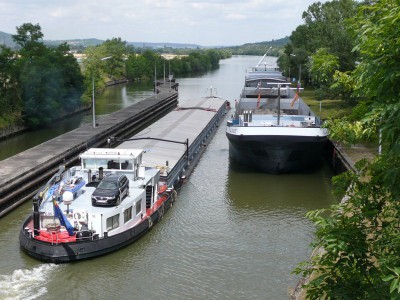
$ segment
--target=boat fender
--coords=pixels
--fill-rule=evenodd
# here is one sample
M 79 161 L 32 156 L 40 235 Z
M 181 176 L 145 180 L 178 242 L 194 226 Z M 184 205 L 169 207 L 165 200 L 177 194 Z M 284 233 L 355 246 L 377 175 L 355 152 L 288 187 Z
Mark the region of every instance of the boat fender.
M 62 181 L 59 185 L 58 189 L 57 190 L 58 195 L 62 194 L 64 187 L 65 183 L 63 182 Z
M 74 227 L 79 231 L 80 231 L 82 226 L 80 222 L 79 221 L 78 217 L 79 213 L 74 213 L 73 215 L 73 219 Z
M 149 230 L 153 225 L 153 223 L 151 217 L 150 216 L 148 217 L 149 223 Z
M 164 206 L 164 202 L 160 208 L 159 207 L 158 214 L 158 221 L 159 223 L 162 219 L 164 214 L 165 209 Z

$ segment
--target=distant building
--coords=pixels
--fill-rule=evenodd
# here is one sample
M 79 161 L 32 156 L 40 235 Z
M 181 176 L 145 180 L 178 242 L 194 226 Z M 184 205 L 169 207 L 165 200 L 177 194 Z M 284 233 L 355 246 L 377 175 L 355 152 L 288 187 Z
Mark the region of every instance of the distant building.
M 169 54 L 161 54 L 161 58 L 162 57 L 167 60 L 170 60 L 175 58 L 179 58 L 179 59 L 183 57 L 187 57 L 189 55 L 185 55 Z

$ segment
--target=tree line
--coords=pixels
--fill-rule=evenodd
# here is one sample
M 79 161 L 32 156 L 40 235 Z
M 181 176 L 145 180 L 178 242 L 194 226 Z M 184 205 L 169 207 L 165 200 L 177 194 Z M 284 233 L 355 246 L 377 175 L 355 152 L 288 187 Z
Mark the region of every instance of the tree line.
M 26 23 L 16 28 L 17 32 L 12 38 L 18 44 L 18 50 L 13 50 L 5 46 L 0 46 L 0 129 L 16 126 L 34 128 L 45 126 L 66 115 L 90 107 L 93 88 L 96 94 L 101 94 L 108 81 L 126 79 L 130 81 L 147 80 L 153 80 L 157 69 L 158 78 L 162 78 L 164 67 L 170 75 L 179 76 L 195 72 L 203 72 L 218 68 L 220 59 L 231 57 L 231 52 L 224 50 L 187 50 L 185 54 L 180 55 L 168 60 L 156 52 L 149 50 L 141 50 L 135 49 L 119 38 L 113 38 L 100 45 L 87 47 L 84 52 L 84 58 L 81 64 L 75 59 L 66 43 L 56 46 L 46 46 L 43 42 L 43 34 L 39 24 Z
M 157 79 L 163 78 L 165 69 L 166 75 L 181 76 L 192 73 L 209 71 L 218 68 L 220 59 L 231 57 L 230 51 L 209 49 L 201 50 L 200 49 L 186 50 L 170 59 L 165 58 L 161 53 L 148 49 L 136 49 L 119 38 L 113 38 L 100 45 L 87 47 L 84 52 L 85 57 L 82 63 L 82 70 L 86 80 L 85 84 L 86 88 L 85 94 L 83 98 L 86 102 L 90 101 L 93 80 L 95 87 L 95 91 L 101 92 L 106 82 L 115 80 L 126 79 L 132 82 L 144 80 L 153 80 L 156 75 Z
M 309 299 L 400 299 L 400 111 L 400 87 L 398 83 L 400 76 L 399 36 L 400 20 L 400 7 L 397 1 L 388 0 L 370 1 L 334 0 L 314 3 L 302 15 L 304 22 L 293 31 L 278 60 L 281 68 L 292 76 L 301 72 L 302 85 L 312 84 L 317 90 L 319 97 L 340 97 L 354 107 L 352 114 L 344 118 L 327 120 L 324 125 L 329 128 L 331 139 L 344 144 L 352 144 L 362 141 L 373 141 L 380 146 L 381 152 L 373 161 L 361 160 L 356 165 L 356 172 L 347 172 L 332 179 L 339 199 L 346 195 L 346 200 L 327 209 L 309 212 L 308 216 L 316 226 L 315 240 L 312 246 L 321 249 L 309 260 L 300 264 L 295 272 L 310 277 L 308 283 L 304 285 Z

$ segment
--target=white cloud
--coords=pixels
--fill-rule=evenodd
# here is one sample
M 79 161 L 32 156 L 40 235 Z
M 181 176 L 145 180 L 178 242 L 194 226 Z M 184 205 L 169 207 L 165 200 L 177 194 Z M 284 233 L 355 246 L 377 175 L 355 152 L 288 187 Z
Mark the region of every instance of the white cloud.
M 242 14 L 241 14 L 235 13 L 237 14 L 229 14 L 224 17 L 228 20 L 243 20 L 247 19 L 246 15 Z
M 196 43 L 202 45 L 239 45 L 244 43 L 276 39 L 290 35 L 295 28 L 302 23 L 301 15 L 314 0 L 294 0 L 290 1 L 276 0 L 201 0 L 121 0 L 117 1 L 99 0 L 88 0 L 84 1 L 72 0 L 67 2 L 58 0 L 16 0 L 12 1 L 0 0 L 0 30 L 14 35 L 16 27 L 28 22 L 41 25 L 45 39 L 97 38 L 104 39 L 119 37 L 127 41 Z

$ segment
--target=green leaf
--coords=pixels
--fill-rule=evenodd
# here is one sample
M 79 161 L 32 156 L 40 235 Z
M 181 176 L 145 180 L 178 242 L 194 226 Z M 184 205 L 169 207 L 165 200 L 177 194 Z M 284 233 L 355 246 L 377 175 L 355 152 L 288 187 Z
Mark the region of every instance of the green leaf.
M 382 278 L 382 280 L 386 282 L 393 280 L 395 277 L 394 275 L 389 275 Z
M 396 279 L 392 281 L 390 288 L 390 293 L 391 293 L 397 289 L 399 288 L 399 278 L 396 278 Z

